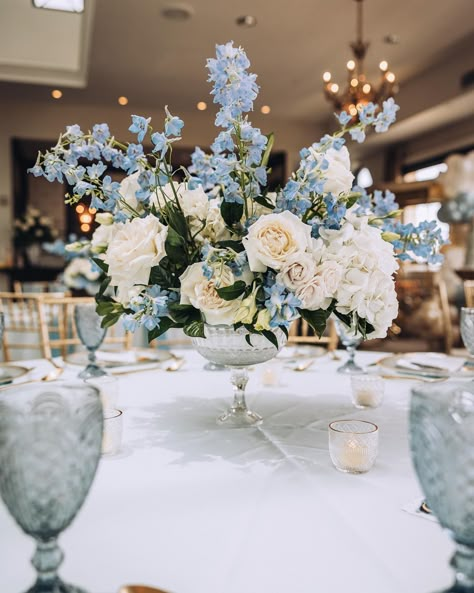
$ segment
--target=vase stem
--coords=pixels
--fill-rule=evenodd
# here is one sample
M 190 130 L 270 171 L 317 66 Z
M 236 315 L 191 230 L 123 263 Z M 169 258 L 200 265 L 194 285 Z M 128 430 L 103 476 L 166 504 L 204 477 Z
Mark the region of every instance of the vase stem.
M 56 537 L 45 541 L 41 540 L 37 541 L 37 547 L 34 555 L 32 559 L 32 563 L 37 572 L 37 579 L 36 586 L 39 590 L 44 586 L 47 591 L 46 586 L 49 586 L 53 590 L 52 585 L 59 580 L 57 574 L 57 570 L 63 560 L 64 556 L 57 543 Z
M 249 379 L 248 372 L 246 368 L 239 368 L 237 369 L 233 369 L 231 375 L 231 382 L 233 386 L 234 390 L 234 396 L 233 409 L 241 411 L 246 411 L 247 407 L 245 397 L 245 390 Z
M 456 580 L 452 591 L 466 592 L 467 593 L 474 591 L 474 548 L 457 542 L 456 545 L 456 551 L 451 561 L 451 565 L 455 571 Z

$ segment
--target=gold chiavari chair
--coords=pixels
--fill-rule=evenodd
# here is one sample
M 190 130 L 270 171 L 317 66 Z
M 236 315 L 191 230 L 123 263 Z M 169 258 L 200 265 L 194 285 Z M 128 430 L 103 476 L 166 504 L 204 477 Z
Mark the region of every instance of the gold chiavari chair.
M 465 296 L 466 306 L 471 308 L 474 307 L 474 281 L 472 280 L 466 280 L 463 284 L 464 288 L 464 292 Z
M 314 334 L 308 323 L 302 319 L 297 319 L 291 326 L 289 332 L 288 344 L 327 345 L 328 351 L 332 351 L 336 349 L 338 344 L 338 338 L 334 321 L 333 319 L 329 319 L 325 333 L 321 338 Z
M 13 283 L 13 292 L 21 294 L 52 294 L 50 293 L 58 294 L 62 294 L 66 296 L 70 296 L 70 292 L 61 282 L 55 281 L 52 282 L 48 281 L 24 282 L 16 280 Z

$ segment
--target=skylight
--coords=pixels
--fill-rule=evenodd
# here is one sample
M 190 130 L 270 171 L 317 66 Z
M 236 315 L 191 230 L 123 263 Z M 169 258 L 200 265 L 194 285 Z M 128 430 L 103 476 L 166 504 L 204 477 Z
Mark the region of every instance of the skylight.
M 84 10 L 84 6 L 85 0 L 33 0 L 33 7 L 39 8 L 55 10 L 71 12 L 78 13 L 82 13 Z

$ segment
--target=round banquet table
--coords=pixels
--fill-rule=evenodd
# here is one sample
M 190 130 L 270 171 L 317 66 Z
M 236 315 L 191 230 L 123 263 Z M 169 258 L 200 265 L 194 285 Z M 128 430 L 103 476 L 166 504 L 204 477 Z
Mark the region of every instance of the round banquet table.
M 59 540 L 66 557 L 59 571 L 64 580 L 81 586 L 90 593 L 117 593 L 122 584 L 151 584 L 170 593 L 385 593 L 430 593 L 450 584 L 452 576 L 448 563 L 454 547 L 437 523 L 403 509 L 422 495 L 411 464 L 407 434 L 407 419 L 410 389 L 417 380 L 387 380 L 383 406 L 372 410 L 356 410 L 350 403 L 350 379 L 335 372 L 340 363 L 323 356 L 304 373 L 283 368 L 279 387 L 262 387 L 260 368 L 253 369 L 248 387 L 248 404 L 265 418 L 260 428 L 234 429 L 218 426 L 214 420 L 232 400 L 228 371 L 203 371 L 204 360 L 192 351 L 182 351 L 187 363 L 177 372 L 155 370 L 119 376 L 119 406 L 125 414 L 122 450 L 114 456 L 102 457 L 93 486 L 79 514 Z M 367 419 L 376 423 L 380 430 L 379 456 L 374 467 L 367 475 L 340 474 L 332 465 L 328 452 L 328 422 L 345 418 Z M 35 548 L 32 539 L 23 534 L 0 502 L 0 592 L 19 593 L 29 588 L 35 575 L 29 561 Z M 381 357 L 380 353 L 360 352 L 357 360 L 367 364 Z M 75 377 L 78 369 L 69 365 L 63 377 Z M 44 360 L 35 371 L 39 376 L 50 366 Z

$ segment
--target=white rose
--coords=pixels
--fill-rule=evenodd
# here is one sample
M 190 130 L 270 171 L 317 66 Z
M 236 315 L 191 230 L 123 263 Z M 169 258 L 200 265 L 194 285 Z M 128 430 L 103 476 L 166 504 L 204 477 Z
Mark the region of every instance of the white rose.
M 299 253 L 288 259 L 277 276 L 277 280 L 286 286 L 289 290 L 294 291 L 306 284 L 315 276 L 316 265 L 312 255 L 305 253 Z
M 220 209 L 221 201 L 217 198 L 216 198 L 209 201 L 209 205 L 205 227 L 197 238 L 204 239 L 208 239 L 213 243 L 220 241 L 230 240 L 232 236 L 225 223 L 222 217 Z
M 179 190 L 179 201 L 185 216 L 201 220 L 205 220 L 209 209 L 209 200 L 201 185 L 195 189 L 191 190 L 185 187 Z
M 342 193 L 350 191 L 353 183 L 354 177 L 350 169 L 350 156 L 347 147 L 343 146 L 339 151 L 332 148 L 323 153 L 318 152 L 311 147 L 310 150 L 315 158 L 319 161 L 325 159 L 329 164 L 328 168 L 322 173 L 325 180 L 323 191 L 325 193 L 331 193 L 336 196 Z
M 248 258 L 250 269 L 255 272 L 265 272 L 268 266 L 278 272 L 294 254 L 301 254 L 311 247 L 311 227 L 303 222 L 295 215 L 288 211 L 276 214 L 270 214 L 262 216 L 250 227 L 248 235 L 244 237 L 243 242 Z
M 180 300 L 181 304 L 191 304 L 202 312 L 207 323 L 211 325 L 216 325 L 220 324 L 229 325 L 234 322 L 234 317 L 241 304 L 241 299 L 227 301 L 223 299 L 218 295 L 215 284 L 215 278 L 208 279 L 204 276 L 202 263 L 198 262 L 188 267 L 186 271 L 180 276 L 181 290 L 181 296 Z M 234 275 L 228 266 L 224 266 L 219 279 L 219 287 L 231 286 L 235 281 Z
M 329 260 L 322 262 L 318 269 L 318 273 L 320 276 L 326 288 L 328 295 L 334 296 L 342 279 L 343 272 L 343 268 L 340 264 L 335 261 Z
M 164 226 L 153 214 L 142 218 L 135 218 L 126 222 L 113 225 L 114 231 L 110 240 L 104 260 L 109 266 L 108 274 L 111 278 L 111 285 L 117 287 L 117 297 L 120 302 L 126 304 L 129 299 L 129 292 L 135 284 L 148 284 L 151 267 L 157 265 L 166 254 L 165 249 L 165 243 L 169 227 Z
M 315 276 L 312 280 L 300 288 L 295 292 L 295 296 L 301 301 L 301 308 L 310 310 L 327 309 L 331 303 L 331 299 L 328 295 L 327 289 L 321 277 L 322 276 Z
M 123 179 L 120 185 L 119 193 L 120 193 L 122 199 L 122 203 L 120 205 L 120 209 L 126 212 L 130 213 L 130 210 L 126 208 L 124 202 L 130 206 L 132 210 L 137 210 L 139 205 L 138 201 L 136 197 L 136 192 L 141 189 L 138 180 L 140 174 L 139 170 Z
M 117 225 L 111 224 L 102 224 L 97 227 L 92 236 L 91 241 L 91 247 L 94 252 L 99 252 L 104 251 L 107 247 L 115 231 L 115 226 Z

